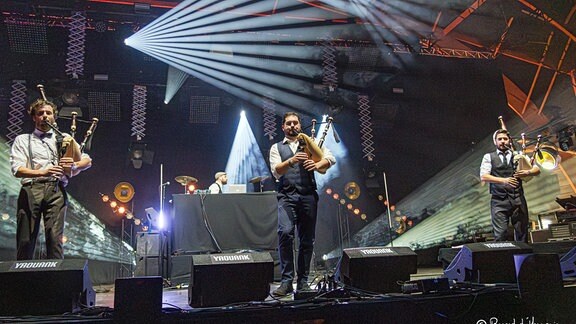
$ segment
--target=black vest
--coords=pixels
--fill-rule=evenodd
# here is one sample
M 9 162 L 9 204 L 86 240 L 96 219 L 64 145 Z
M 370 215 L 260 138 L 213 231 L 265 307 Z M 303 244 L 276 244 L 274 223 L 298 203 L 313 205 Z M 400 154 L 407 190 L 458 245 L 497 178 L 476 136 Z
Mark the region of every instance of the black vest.
M 510 177 L 514 174 L 516 167 L 513 162 L 513 156 L 510 164 L 504 164 L 499 155 L 498 152 L 493 152 L 490 154 L 491 162 L 491 175 L 505 178 Z M 520 186 L 517 188 L 512 188 L 508 186 L 502 184 L 490 183 L 490 193 L 494 196 L 503 198 L 507 196 L 516 197 L 522 194 L 523 190 L 522 186 L 522 182 L 520 180 Z
M 314 174 L 314 172 L 309 172 L 305 170 L 301 163 L 288 168 L 286 173 L 279 179 L 278 192 L 287 193 L 297 192 L 304 195 L 311 194 L 317 190 Z M 285 161 L 295 155 L 291 150 L 288 142 L 284 143 L 282 141 L 276 144 L 282 161 Z

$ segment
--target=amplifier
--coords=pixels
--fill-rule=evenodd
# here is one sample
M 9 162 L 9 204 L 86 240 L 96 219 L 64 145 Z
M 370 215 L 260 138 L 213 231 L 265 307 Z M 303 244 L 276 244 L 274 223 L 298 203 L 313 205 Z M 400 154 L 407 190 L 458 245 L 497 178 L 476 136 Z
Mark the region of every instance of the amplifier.
M 560 240 L 569 239 L 576 237 L 576 222 L 566 222 L 568 223 L 551 224 L 549 225 L 550 233 L 550 240 L 555 240 L 562 239 Z
M 576 221 L 576 210 L 574 209 L 569 209 L 571 210 L 559 211 L 555 212 L 558 222 L 567 222 Z

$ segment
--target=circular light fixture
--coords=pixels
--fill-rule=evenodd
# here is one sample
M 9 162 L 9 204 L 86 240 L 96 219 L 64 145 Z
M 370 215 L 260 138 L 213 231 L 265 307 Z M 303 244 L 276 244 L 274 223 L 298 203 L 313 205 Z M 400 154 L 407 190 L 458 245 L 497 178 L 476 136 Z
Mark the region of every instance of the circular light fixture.
M 536 153 L 535 158 L 535 163 L 542 168 L 546 170 L 552 170 L 558 167 L 561 161 L 561 158 L 555 146 L 548 144 L 543 144 Z
M 346 184 L 344 190 L 346 195 L 350 200 L 354 200 L 358 198 L 359 197 L 361 192 L 360 189 L 359 185 L 355 182 L 350 182 Z
M 115 198 L 119 201 L 123 203 L 127 203 L 127 202 L 131 201 L 134 196 L 135 192 L 134 188 L 130 183 L 126 182 L 120 182 L 115 186 L 114 193 Z

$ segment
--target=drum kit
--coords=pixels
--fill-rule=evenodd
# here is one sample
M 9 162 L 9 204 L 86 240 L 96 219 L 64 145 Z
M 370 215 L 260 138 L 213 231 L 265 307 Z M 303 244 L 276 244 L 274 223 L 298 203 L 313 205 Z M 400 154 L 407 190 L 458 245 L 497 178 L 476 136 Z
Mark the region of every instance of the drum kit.
M 189 186 L 194 185 L 198 182 L 197 178 L 191 176 L 187 176 L 183 175 L 184 176 L 176 176 L 174 180 L 184 186 L 185 190 L 185 193 L 190 193 Z M 248 183 L 256 184 L 260 183 L 260 192 L 262 192 L 263 191 L 264 181 L 271 177 L 268 176 L 257 176 L 250 179 Z
M 185 194 L 191 193 L 189 192 L 194 190 L 189 190 L 190 186 L 194 186 L 198 181 L 195 177 L 189 176 L 176 176 L 175 179 L 175 181 L 183 185 L 185 190 L 184 189 Z

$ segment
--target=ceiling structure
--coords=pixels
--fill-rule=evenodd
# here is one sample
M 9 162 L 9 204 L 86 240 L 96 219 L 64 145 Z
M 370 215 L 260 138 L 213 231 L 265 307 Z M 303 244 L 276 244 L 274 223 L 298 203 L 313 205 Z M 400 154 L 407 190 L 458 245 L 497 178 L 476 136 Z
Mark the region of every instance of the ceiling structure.
M 365 94 L 373 111 L 373 157 L 359 146 L 351 149 L 355 165 L 362 167 L 373 162 L 390 174 L 391 201 L 398 201 L 491 133 L 497 125 L 497 115 L 503 115 L 507 120 L 517 116 L 526 124 L 527 132 L 537 131 L 554 121 L 557 105 L 574 104 L 576 92 L 576 3 L 572 0 L 553 1 L 539 0 L 498 1 L 494 0 L 413 1 L 322 1 L 285 0 L 281 1 L 188 1 L 198 7 L 197 15 L 217 18 L 222 22 L 242 23 L 245 16 L 254 18 L 247 28 L 228 26 L 225 34 L 257 36 L 257 40 L 246 38 L 234 45 L 268 44 L 271 52 L 274 44 L 307 49 L 296 52 L 297 57 L 287 58 L 291 53 L 237 54 L 258 63 L 258 72 L 267 72 L 269 62 L 280 61 L 291 66 L 301 65 L 306 68 L 277 72 L 286 80 L 292 78 L 300 83 L 289 90 L 273 85 L 278 115 L 285 110 L 297 110 L 310 118 L 326 113 L 336 116 L 335 126 L 348 138 L 359 138 L 362 128 L 357 122 L 358 94 Z M 31 85 L 42 80 L 55 95 L 70 78 L 64 71 L 67 29 L 74 11 L 84 12 L 87 32 L 85 74 L 79 78 L 80 88 L 104 90 L 134 84 L 149 85 L 149 106 L 165 107 L 161 103 L 166 82 L 166 61 L 126 49 L 121 40 L 135 34 L 183 1 L 46 0 L 8 1 L 0 3 L 3 22 L 1 44 L 6 47 L 11 41 L 4 32 L 8 23 L 22 19 L 36 19 L 44 22 L 48 32 L 48 55 L 37 56 L 12 52 L 2 58 L 1 87 L 7 90 L 10 80 L 26 79 Z M 206 89 L 205 83 L 215 87 L 209 91 L 229 104 L 237 97 L 256 107 L 264 94 L 258 91 L 264 82 L 253 88 L 237 83 L 220 88 L 214 80 L 192 69 L 181 91 L 190 96 L 190 89 Z M 335 88 L 325 81 L 322 67 L 321 47 L 328 37 L 335 52 Z M 162 131 L 161 123 L 172 122 L 169 108 L 163 115 L 157 107 L 149 113 L 148 134 Z M 279 25 L 254 25 L 256 20 L 276 19 Z M 104 86 L 94 76 L 107 73 L 110 78 Z M 120 140 L 102 140 L 99 145 L 116 145 Z M 500 87 L 503 93 L 479 102 Z M 104 155 L 97 160 L 112 169 L 117 162 L 103 162 Z M 209 174 L 214 171 L 208 166 L 200 168 L 200 173 Z M 114 183 L 125 180 L 117 176 L 107 183 L 112 188 Z M 420 108 L 430 101 L 436 102 L 430 109 Z M 286 92 L 299 100 L 284 100 Z M 91 194 L 79 192 L 80 198 L 88 199 Z M 181 105 L 189 99 L 183 98 L 172 105 Z M 436 110 L 441 105 L 451 106 L 444 111 Z M 152 189 L 147 200 L 151 201 L 156 193 Z M 127 119 L 128 112 L 121 112 L 120 119 Z M 454 80 L 448 80 L 442 73 L 449 73 Z M 183 142 L 176 150 L 187 149 Z M 115 221 L 102 216 L 108 224 Z M 558 127 L 567 126 L 565 119 Z M 129 140 L 130 134 L 120 133 Z M 51 63 L 42 66 L 43 59 Z M 311 34 L 303 30 L 319 31 Z M 459 98 L 452 103 L 450 97 Z M 270 145 L 263 140 L 261 146 Z M 460 98 L 452 89 L 461 93 Z

